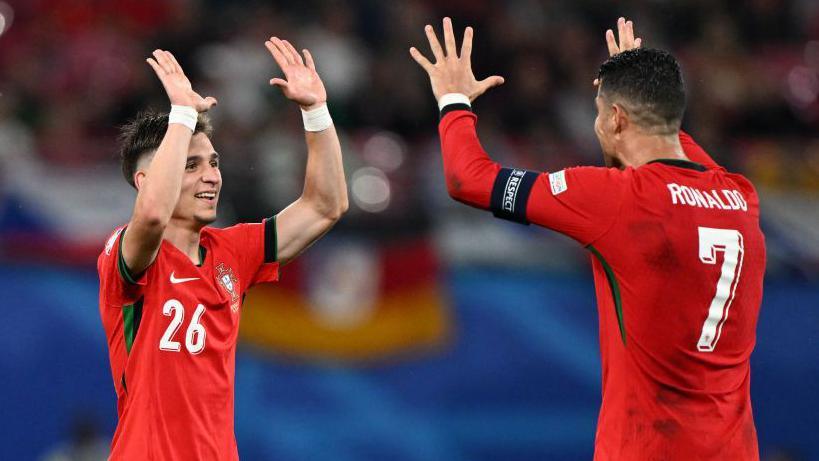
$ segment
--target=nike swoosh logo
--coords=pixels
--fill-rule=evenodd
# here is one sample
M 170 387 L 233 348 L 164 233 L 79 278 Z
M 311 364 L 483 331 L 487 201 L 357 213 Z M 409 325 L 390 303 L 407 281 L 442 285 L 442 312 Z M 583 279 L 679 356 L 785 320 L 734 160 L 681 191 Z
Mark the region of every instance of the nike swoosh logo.
M 174 284 L 182 283 L 190 281 L 199 280 L 199 278 L 175 278 L 174 275 L 174 271 L 170 276 L 170 281 L 173 285 Z

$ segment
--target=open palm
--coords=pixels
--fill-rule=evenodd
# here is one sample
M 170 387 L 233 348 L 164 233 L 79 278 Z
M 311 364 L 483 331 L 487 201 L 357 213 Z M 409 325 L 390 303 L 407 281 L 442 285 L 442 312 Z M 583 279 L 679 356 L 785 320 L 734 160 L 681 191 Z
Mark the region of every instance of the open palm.
M 194 107 L 199 112 L 205 112 L 218 102 L 212 97 L 203 97 L 193 90 L 190 82 L 179 64 L 175 58 L 170 52 L 157 49 L 153 53 L 153 58 L 148 58 L 147 62 L 153 69 L 160 80 L 170 100 L 171 104 Z
M 276 62 L 283 72 L 285 78 L 274 78 L 270 80 L 270 84 L 279 87 L 287 98 L 299 104 L 305 109 L 313 108 L 324 104 L 327 99 L 326 90 L 316 70 L 312 56 L 308 50 L 303 50 L 304 58 L 299 54 L 290 42 L 272 36 L 265 44 Z
M 455 36 L 451 19 L 447 17 L 443 19 L 443 32 L 445 48 L 442 47 L 431 25 L 425 25 L 425 32 L 435 59 L 433 64 L 415 47 L 410 48 L 410 53 L 413 58 L 428 74 L 434 97 L 438 100 L 446 93 L 460 93 L 466 95 L 472 101 L 489 89 L 504 83 L 504 79 L 499 76 L 492 76 L 479 81 L 474 76 L 471 65 L 471 58 L 473 31 L 472 27 L 467 27 L 464 33 L 460 56 L 458 56 Z

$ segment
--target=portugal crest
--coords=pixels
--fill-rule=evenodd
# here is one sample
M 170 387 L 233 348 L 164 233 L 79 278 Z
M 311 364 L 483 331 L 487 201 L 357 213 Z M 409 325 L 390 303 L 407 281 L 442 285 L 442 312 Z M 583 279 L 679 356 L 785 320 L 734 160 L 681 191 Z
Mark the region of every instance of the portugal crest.
M 217 272 L 217 278 L 220 284 L 223 288 L 231 297 L 231 309 L 235 312 L 237 312 L 239 307 L 239 292 L 238 279 L 234 274 L 231 268 L 227 267 L 224 263 L 219 263 L 216 268 Z

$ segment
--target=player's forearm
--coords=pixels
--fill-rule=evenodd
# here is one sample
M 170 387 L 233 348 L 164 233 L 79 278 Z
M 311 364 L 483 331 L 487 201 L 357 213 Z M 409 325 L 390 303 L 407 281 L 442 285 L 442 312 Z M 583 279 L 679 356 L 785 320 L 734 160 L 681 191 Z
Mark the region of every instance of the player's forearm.
M 333 221 L 337 221 L 348 208 L 347 188 L 343 168 L 341 148 L 335 128 L 332 124 L 329 128 L 316 132 L 306 131 L 306 140 L 308 151 L 304 188 L 302 198 L 321 215 Z
M 184 172 L 188 150 L 192 134 L 190 129 L 180 124 L 169 124 L 167 132 L 151 161 L 138 193 L 134 213 L 134 220 L 139 220 L 153 227 L 163 228 L 169 221 L 180 195 L 182 179 Z
M 461 110 L 447 113 L 442 119 L 439 125 L 439 132 L 441 139 L 444 173 L 449 194 L 454 199 L 475 207 L 489 210 L 493 184 L 500 169 L 500 165 L 492 161 L 481 145 L 476 132 L 476 116 L 470 112 Z

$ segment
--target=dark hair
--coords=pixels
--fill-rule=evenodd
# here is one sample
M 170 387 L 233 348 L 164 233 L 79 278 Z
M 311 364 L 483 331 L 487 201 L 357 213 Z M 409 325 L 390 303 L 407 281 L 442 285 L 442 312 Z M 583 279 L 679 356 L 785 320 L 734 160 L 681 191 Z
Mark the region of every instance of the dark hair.
M 120 128 L 119 140 L 120 144 L 120 154 L 122 173 L 130 185 L 136 188 L 134 180 L 137 164 L 142 157 L 153 152 L 158 148 L 166 133 L 168 126 L 168 113 L 162 113 L 150 111 L 140 113 Z M 195 128 L 194 134 L 203 133 L 210 138 L 213 130 L 209 118 L 204 114 L 199 114 Z
M 663 135 L 674 134 L 679 130 L 685 107 L 685 90 L 681 71 L 678 63 L 672 55 L 662 50 L 647 48 L 638 48 L 619 53 L 609 59 L 600 66 L 598 77 L 600 81 L 600 94 L 610 100 L 622 103 L 638 125 Z

